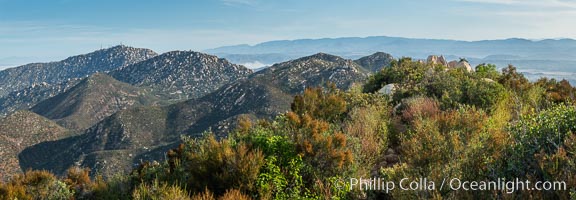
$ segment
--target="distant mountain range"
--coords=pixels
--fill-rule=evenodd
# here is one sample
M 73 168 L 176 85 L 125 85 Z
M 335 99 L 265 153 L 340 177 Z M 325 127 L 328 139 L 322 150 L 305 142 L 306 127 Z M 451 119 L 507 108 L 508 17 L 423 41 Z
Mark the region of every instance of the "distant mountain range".
M 555 40 L 551 39 L 537 41 L 517 38 L 498 40 L 468 41 L 430 39 L 416 39 L 396 37 L 377 36 L 361 38 L 357 37 L 316 39 L 289 40 L 273 41 L 258 44 L 253 46 L 247 45 L 227 46 L 206 50 L 206 52 L 218 55 L 224 54 L 237 55 L 263 55 L 267 56 L 272 55 L 282 57 L 279 55 L 299 56 L 308 55 L 319 52 L 329 53 L 346 57 L 361 57 L 377 51 L 383 51 L 391 54 L 395 56 L 409 56 L 419 58 L 424 58 L 429 55 L 436 54 L 442 54 L 446 56 L 462 56 L 474 58 L 534 59 L 535 60 L 547 59 L 560 60 L 576 60 L 574 56 L 576 53 L 576 40 L 568 39 Z
M 492 63 L 501 68 L 511 64 L 519 67 L 530 79 L 535 80 L 543 74 L 549 77 L 569 79 L 572 83 L 576 83 L 576 79 L 573 78 L 576 73 L 576 40 L 566 39 L 531 40 L 515 38 L 499 40 L 466 41 L 429 39 L 417 39 L 397 37 L 376 36 L 372 37 L 358 37 L 288 40 L 273 41 L 252 45 L 241 45 L 220 47 L 206 50 L 205 52 L 229 59 L 233 62 L 242 64 L 261 63 L 268 65 L 322 52 L 340 56 L 344 58 L 354 59 L 377 52 L 386 52 L 396 57 L 411 57 L 424 60 L 428 55 L 443 55 L 450 60 L 465 58 L 474 66 L 483 63 Z

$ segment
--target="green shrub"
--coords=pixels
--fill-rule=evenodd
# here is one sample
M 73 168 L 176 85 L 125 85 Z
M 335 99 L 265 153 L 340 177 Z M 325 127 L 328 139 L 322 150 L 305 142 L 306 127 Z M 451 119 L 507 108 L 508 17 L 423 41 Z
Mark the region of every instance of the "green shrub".
M 130 199 L 132 192 L 133 188 L 133 184 L 130 180 L 130 176 L 126 175 L 117 175 L 112 177 L 105 181 L 101 176 L 97 176 L 92 187 L 90 192 L 85 199 L 92 199 L 96 200 L 103 199 Z
M 462 99 L 462 103 L 473 105 L 477 107 L 485 109 L 489 109 L 498 101 L 503 97 L 506 91 L 504 87 L 500 84 L 496 82 L 492 82 L 480 79 L 471 79 L 463 83 L 465 84 L 463 86 L 464 95 L 464 99 Z
M 576 132 L 576 108 L 573 106 L 563 105 L 559 105 L 534 115 L 525 116 L 519 121 L 510 127 L 510 131 L 514 138 L 515 142 L 515 146 L 514 150 L 520 155 L 524 154 L 524 157 L 529 157 L 542 150 L 546 153 L 551 153 L 556 152 L 559 147 L 561 147 L 566 137 Z
M 355 161 L 354 163 L 358 166 L 357 170 L 357 174 L 360 175 L 368 176 L 373 168 L 382 158 L 389 145 L 389 136 L 390 111 L 388 106 L 382 106 L 374 105 L 372 106 L 355 108 L 350 111 L 348 120 L 344 124 L 343 129 L 348 138 L 350 148 L 352 149 Z
M 498 80 L 500 76 L 500 74 L 496 69 L 496 65 L 492 64 L 489 64 L 483 63 L 475 67 L 475 75 L 481 78 L 485 78 L 493 80 Z

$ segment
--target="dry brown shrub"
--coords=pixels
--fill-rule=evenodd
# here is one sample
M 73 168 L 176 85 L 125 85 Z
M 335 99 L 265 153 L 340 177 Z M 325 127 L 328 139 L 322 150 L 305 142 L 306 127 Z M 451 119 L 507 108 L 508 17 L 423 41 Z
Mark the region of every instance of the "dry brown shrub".
M 252 199 L 248 196 L 244 194 L 239 190 L 235 189 L 231 189 L 233 190 L 228 190 L 224 195 L 217 199 L 222 200 L 250 200 Z
M 215 200 L 214 194 L 207 188 L 206 187 L 205 191 L 197 194 L 192 197 L 192 200 Z
M 401 116 L 404 122 L 412 123 L 416 118 L 426 118 L 435 116 L 440 113 L 440 107 L 438 101 L 434 99 L 425 97 L 415 97 L 405 101 L 406 107 L 402 112 Z

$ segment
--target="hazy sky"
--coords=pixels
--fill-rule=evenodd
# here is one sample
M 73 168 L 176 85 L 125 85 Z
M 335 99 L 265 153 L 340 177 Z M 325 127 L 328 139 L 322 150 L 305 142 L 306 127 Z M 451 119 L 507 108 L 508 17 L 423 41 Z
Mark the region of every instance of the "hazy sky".
M 225 45 L 242 44 L 254 44 L 268 40 L 360 36 L 397 36 L 404 37 L 473 40 L 498 39 L 517 37 L 533 39 L 552 38 L 576 38 L 576 0 L 266 0 L 151 0 L 0 0 L 0 66 L 17 65 L 33 61 L 42 62 L 63 59 L 67 56 L 90 52 L 100 48 L 121 44 L 152 49 L 160 53 L 172 50 L 201 50 Z

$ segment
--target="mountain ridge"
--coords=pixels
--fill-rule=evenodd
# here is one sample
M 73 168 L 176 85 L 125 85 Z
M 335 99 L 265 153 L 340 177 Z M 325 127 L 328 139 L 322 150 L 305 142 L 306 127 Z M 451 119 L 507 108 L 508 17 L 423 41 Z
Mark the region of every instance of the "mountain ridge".
M 312 55 L 289 61 L 276 64 L 252 74 L 249 78 L 258 78 L 273 83 L 278 86 L 287 93 L 296 94 L 303 91 L 307 87 L 318 86 L 330 82 L 336 84 L 338 88 L 346 89 L 350 88 L 354 82 L 361 81 L 368 77 L 369 71 L 356 63 L 352 60 L 325 53 L 317 53 Z
M 300 84 L 284 84 L 269 78 L 274 77 L 293 81 L 297 83 L 301 80 L 308 82 L 307 86 L 321 86 L 333 76 L 343 80 L 336 82 L 337 86 L 344 89 L 349 88 L 353 82 L 362 81 L 367 77 L 367 71 L 353 61 L 328 54 L 315 54 L 304 58 L 279 64 L 253 74 L 244 79 L 240 79 L 224 85 L 217 90 L 202 97 L 162 107 L 137 107 L 120 111 L 108 117 L 89 128 L 82 134 L 78 136 L 59 141 L 47 142 L 28 148 L 21 153 L 22 166 L 37 169 L 47 169 L 62 175 L 68 167 L 75 163 L 85 166 L 108 177 L 120 171 L 130 170 L 132 166 L 144 160 L 163 159 L 163 154 L 167 149 L 175 147 L 180 141 L 180 135 L 199 137 L 204 131 L 211 130 L 219 137 L 227 137 L 223 133 L 233 128 L 238 118 L 243 115 L 253 118 L 270 118 L 290 109 L 290 103 L 294 95 L 303 91 L 304 87 Z M 53 154 L 52 159 L 43 158 Z
M 203 53 L 191 51 L 171 51 L 147 60 L 120 68 L 114 71 L 110 72 L 111 76 L 120 81 L 128 83 L 137 86 L 143 86 L 167 90 L 174 94 L 183 94 L 185 99 L 195 98 L 200 97 L 215 90 L 219 87 L 228 82 L 243 78 L 252 73 L 252 70 L 248 69 L 243 66 L 234 64 L 229 62 L 225 59 Z
M 0 98 L 0 117 L 9 114 L 18 110 L 25 110 L 29 109 L 33 106 L 42 101 L 55 96 L 66 91 L 74 86 L 82 79 L 78 78 L 74 78 L 59 83 L 51 84 L 42 84 L 30 86 L 21 90 L 11 92 L 4 96 Z
M 0 71 L 0 97 L 14 91 L 20 90 L 36 84 L 55 84 L 71 78 L 80 78 L 98 72 L 103 72 L 110 71 L 123 66 L 139 62 L 158 55 L 151 50 L 147 49 L 130 47 L 120 45 L 107 49 L 103 49 L 88 53 L 69 57 L 63 60 L 45 63 L 33 63 L 7 69 Z
M 338 55 L 344 57 L 353 59 L 379 51 L 384 51 L 396 56 L 408 56 L 418 58 L 425 58 L 426 56 L 435 54 L 454 55 L 465 57 L 481 58 L 495 54 L 505 54 L 514 52 L 523 56 L 536 56 L 540 54 L 548 56 L 543 58 L 549 58 L 553 55 L 555 59 L 566 57 L 571 52 L 575 52 L 576 40 L 570 39 L 559 39 L 531 40 L 516 38 L 493 40 L 465 41 L 461 40 L 408 38 L 400 37 L 376 36 L 368 37 L 352 37 L 332 38 L 285 40 L 270 41 L 252 45 L 238 45 L 226 46 L 204 50 L 206 52 L 218 55 L 235 54 L 281 54 L 299 57 L 316 52 L 324 52 Z M 555 52 L 552 53 L 545 51 L 551 49 Z
M 139 88 L 117 80 L 105 74 L 100 73 L 96 73 L 84 79 L 67 91 L 58 95 L 40 102 L 29 110 L 53 120 L 62 126 L 74 130 L 83 130 L 91 126 L 97 122 L 119 111 L 130 107 L 150 105 L 157 105 L 161 103 L 161 99 L 155 96 L 151 91 L 144 88 Z

